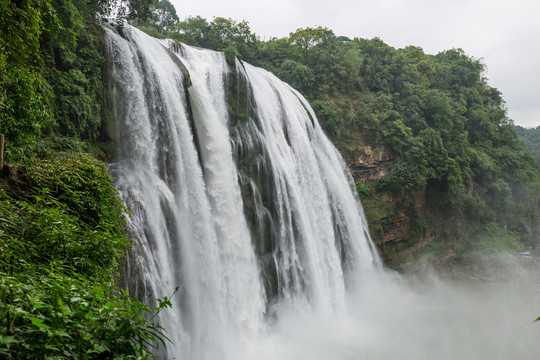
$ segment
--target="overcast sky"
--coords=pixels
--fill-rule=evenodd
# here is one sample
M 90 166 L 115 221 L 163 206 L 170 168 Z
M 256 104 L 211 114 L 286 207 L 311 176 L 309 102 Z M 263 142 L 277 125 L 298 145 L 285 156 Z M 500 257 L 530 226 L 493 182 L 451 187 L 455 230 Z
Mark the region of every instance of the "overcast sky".
M 413 45 L 422 47 L 427 54 L 434 54 L 452 48 L 461 48 L 471 57 L 482 59 L 487 66 L 488 83 L 502 92 L 507 105 L 509 116 L 518 125 L 529 127 L 540 127 L 540 0 L 342 0 L 189 0 L 169 0 L 175 5 L 179 18 L 199 15 L 211 21 L 215 16 L 249 21 L 252 30 L 263 39 L 287 36 L 298 28 L 323 26 L 330 28 L 337 35 L 365 38 L 379 37 L 386 43 L 397 48 Z

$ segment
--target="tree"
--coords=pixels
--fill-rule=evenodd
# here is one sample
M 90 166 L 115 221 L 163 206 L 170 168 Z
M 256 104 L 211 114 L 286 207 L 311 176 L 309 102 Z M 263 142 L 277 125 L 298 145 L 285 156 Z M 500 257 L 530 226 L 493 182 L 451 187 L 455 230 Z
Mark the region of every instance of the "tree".
M 120 0 L 116 1 L 104 0 L 89 0 L 89 6 L 95 8 L 97 12 L 105 16 L 112 16 L 114 13 L 119 18 L 130 20 L 146 20 L 152 17 L 152 8 L 157 4 L 159 0 Z
M 187 17 L 184 21 L 180 21 L 170 26 L 170 35 L 174 38 L 189 45 L 204 47 L 209 47 L 208 40 L 210 25 L 208 21 L 200 16 L 194 17 Z
M 277 75 L 284 81 L 301 92 L 306 96 L 308 96 L 313 92 L 313 88 L 315 81 L 315 77 L 312 71 L 309 67 L 291 60 L 287 59 L 280 66 L 277 71 Z
M 223 51 L 227 48 L 227 53 L 232 54 L 238 53 L 239 57 L 247 61 L 255 62 L 257 58 L 259 50 L 259 41 L 256 35 L 252 33 L 248 22 L 245 21 L 237 22 L 233 20 L 220 17 L 216 18 L 210 23 L 202 17 L 198 16 L 196 17 L 188 17 L 185 21 L 179 22 L 171 26 L 171 30 L 167 35 L 186 44 L 208 48 L 219 51 Z
M 167 0 L 161 0 L 158 4 L 152 7 L 152 11 L 153 15 L 152 20 L 153 24 L 158 27 L 160 35 L 161 33 L 162 35 L 164 31 L 169 29 L 171 26 L 179 21 L 175 8 L 172 3 Z
M 334 37 L 334 33 L 327 28 L 323 27 L 311 28 L 307 27 L 302 29 L 299 29 L 295 32 L 290 34 L 289 38 L 290 44 L 298 46 L 303 56 L 303 61 L 305 65 L 310 65 L 309 61 L 309 57 L 310 49 L 331 37 Z

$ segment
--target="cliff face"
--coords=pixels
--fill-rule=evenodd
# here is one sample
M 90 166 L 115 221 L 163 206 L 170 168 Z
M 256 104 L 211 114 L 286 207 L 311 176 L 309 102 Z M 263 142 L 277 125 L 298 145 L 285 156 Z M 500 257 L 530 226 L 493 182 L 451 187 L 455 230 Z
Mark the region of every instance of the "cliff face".
M 425 193 L 415 194 L 411 192 L 403 192 L 399 194 L 391 194 L 377 189 L 376 182 L 390 175 L 393 163 L 395 159 L 390 149 L 386 147 L 359 146 L 355 159 L 348 164 L 355 181 L 359 186 L 359 191 L 368 221 L 372 238 L 377 245 L 386 264 L 397 269 L 402 269 L 403 264 L 414 258 L 423 254 L 425 249 L 437 239 L 441 232 L 437 227 L 427 226 L 427 217 L 435 215 L 429 208 Z M 452 246 L 431 260 L 435 266 L 441 266 L 455 258 L 458 254 Z
M 358 155 L 356 161 L 350 164 L 349 165 L 350 170 L 356 182 L 360 181 L 364 183 L 370 181 L 375 181 L 390 174 L 391 165 L 393 160 L 388 149 L 384 147 L 374 148 L 371 146 L 361 146 L 358 150 Z

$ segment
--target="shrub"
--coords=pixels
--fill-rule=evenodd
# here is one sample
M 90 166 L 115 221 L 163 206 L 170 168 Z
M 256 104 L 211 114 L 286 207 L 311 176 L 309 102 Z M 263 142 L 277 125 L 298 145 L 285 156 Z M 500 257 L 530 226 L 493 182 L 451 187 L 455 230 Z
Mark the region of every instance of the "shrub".
M 18 359 L 121 359 L 137 359 L 154 358 L 149 349 L 158 342 L 165 345 L 166 338 L 161 327 L 151 321 L 160 310 L 171 305 L 167 298 L 160 300 L 157 308 L 152 309 L 134 299 L 115 285 L 118 266 L 130 244 L 124 232 L 124 208 L 110 180 L 104 164 L 87 156 L 76 155 L 49 160 L 31 159 L 28 170 L 29 177 L 38 188 L 23 201 L 15 200 L 0 188 L 0 357 Z

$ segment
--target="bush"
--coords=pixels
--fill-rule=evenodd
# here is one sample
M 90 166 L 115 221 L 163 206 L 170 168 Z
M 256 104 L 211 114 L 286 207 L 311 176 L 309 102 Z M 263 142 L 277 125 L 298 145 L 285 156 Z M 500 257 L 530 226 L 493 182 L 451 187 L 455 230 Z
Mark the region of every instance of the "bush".
M 44 161 L 33 157 L 29 163 L 28 174 L 36 187 L 47 190 L 54 196 L 67 205 L 68 211 L 77 216 L 85 223 L 92 226 L 115 232 L 118 228 L 123 226 L 123 213 L 124 208 L 111 183 L 105 164 L 87 155 L 61 155 Z
M 129 296 L 115 285 L 118 267 L 130 245 L 129 240 L 124 233 L 124 210 L 103 164 L 92 158 L 78 155 L 61 157 L 54 160 L 33 160 L 29 163 L 28 176 L 40 189 L 23 201 L 15 200 L 0 188 L 0 357 L 18 359 L 96 359 L 137 359 L 154 358 L 149 349 L 158 342 L 165 345 L 166 338 L 160 326 L 151 321 L 162 308 L 172 305 L 167 298 L 160 300 L 158 308 L 151 309 Z
M 368 184 L 361 182 L 357 182 L 355 183 L 357 192 L 361 199 L 363 199 L 371 196 L 373 192 L 371 186 L 368 185 Z
M 381 179 L 377 182 L 377 190 L 382 191 L 386 190 L 395 193 L 406 191 L 410 192 L 419 191 L 426 185 L 426 179 L 417 165 L 409 163 L 400 159 L 393 164 L 391 172 L 389 176 Z
M 68 213 L 68 207 L 44 192 L 39 195 L 34 195 L 26 202 L 13 201 L 7 194 L 0 194 L 0 213 L 2 214 L 0 228 L 3 234 L 3 239 L 1 243 L 3 258 L 10 257 L 14 262 L 12 272 L 18 270 L 17 263 L 49 266 L 53 262 L 62 268 L 87 276 L 104 276 L 111 280 L 111 275 L 106 276 L 112 268 L 116 267 L 124 252 L 129 246 L 128 238 L 119 231 L 115 234 L 109 230 L 98 228 L 94 229 L 83 223 L 75 216 Z
M 0 65 L 0 132 L 6 136 L 6 158 L 11 161 L 21 158 L 21 151 L 23 147 L 32 145 L 36 140 L 42 128 L 53 123 L 53 119 L 52 114 L 46 103 L 46 98 L 43 94 L 44 81 L 37 75 L 30 72 L 26 69 L 10 69 L 6 72 Z
M 62 270 L 55 268 L 40 268 L 38 273 L 33 274 L 37 269 L 35 265 L 26 263 L 16 274 L 0 277 L 0 356 L 15 359 L 118 359 L 136 359 L 153 357 L 147 348 L 157 341 L 163 342 L 165 338 L 159 325 L 148 323 L 144 316 L 153 311 L 117 288 L 111 283 L 105 283 L 96 279 L 90 280 L 75 273 L 64 274 Z

